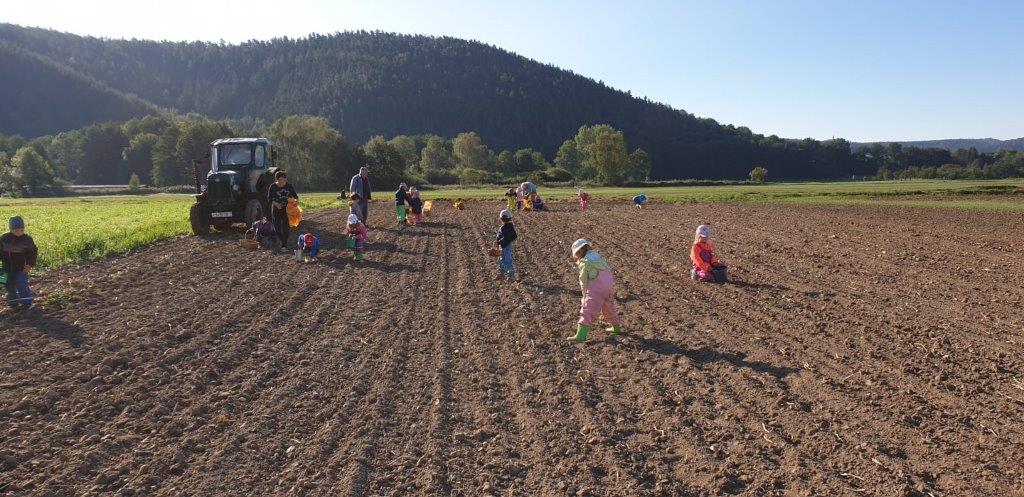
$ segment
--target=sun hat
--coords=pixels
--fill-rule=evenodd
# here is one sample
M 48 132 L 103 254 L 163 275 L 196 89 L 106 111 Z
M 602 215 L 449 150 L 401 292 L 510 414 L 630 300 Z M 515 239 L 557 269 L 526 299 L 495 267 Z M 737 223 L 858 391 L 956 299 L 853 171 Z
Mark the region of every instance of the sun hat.
M 703 224 L 698 226 L 695 232 L 696 236 L 704 238 L 709 238 L 711 233 L 710 232 L 710 228 L 707 224 Z
M 348 220 L 347 220 L 349 224 L 355 224 L 359 222 L 359 217 L 355 214 L 351 214 L 348 216 Z
M 591 244 L 588 240 L 584 238 L 580 238 L 573 242 L 571 246 L 571 252 L 575 255 L 581 248 Z
M 11 230 L 20 229 L 24 229 L 25 225 L 23 218 L 20 216 L 15 216 L 10 218 L 9 223 L 9 229 Z

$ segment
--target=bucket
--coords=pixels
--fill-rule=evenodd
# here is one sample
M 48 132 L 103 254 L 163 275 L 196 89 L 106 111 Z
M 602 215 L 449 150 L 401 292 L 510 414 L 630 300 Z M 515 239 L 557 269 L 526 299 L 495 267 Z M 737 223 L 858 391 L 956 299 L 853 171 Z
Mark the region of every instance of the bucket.
M 345 247 L 349 249 L 354 249 L 356 245 L 356 240 L 353 238 L 349 238 L 345 240 Z
M 303 260 L 303 253 L 302 249 L 295 249 L 294 253 L 295 261 L 299 261 Z
M 724 266 L 719 266 L 711 268 L 711 273 L 713 278 L 715 282 L 723 283 L 728 281 L 727 278 L 727 268 Z

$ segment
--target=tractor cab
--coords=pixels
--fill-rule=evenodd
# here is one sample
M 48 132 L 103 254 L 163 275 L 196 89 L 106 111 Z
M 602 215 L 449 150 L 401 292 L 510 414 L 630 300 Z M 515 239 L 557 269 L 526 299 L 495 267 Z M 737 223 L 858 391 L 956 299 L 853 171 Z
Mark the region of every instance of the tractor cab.
M 210 145 L 209 162 L 210 168 L 207 174 L 205 190 L 199 180 L 200 160 L 194 161 L 194 168 L 196 187 L 196 202 L 190 213 L 190 220 L 195 234 L 207 234 L 211 225 L 221 230 L 236 222 L 245 222 L 248 226 L 269 212 L 267 204 L 267 190 L 273 182 L 273 175 L 277 169 L 274 165 L 276 157 L 276 150 L 272 142 L 265 138 L 228 138 L 214 141 Z

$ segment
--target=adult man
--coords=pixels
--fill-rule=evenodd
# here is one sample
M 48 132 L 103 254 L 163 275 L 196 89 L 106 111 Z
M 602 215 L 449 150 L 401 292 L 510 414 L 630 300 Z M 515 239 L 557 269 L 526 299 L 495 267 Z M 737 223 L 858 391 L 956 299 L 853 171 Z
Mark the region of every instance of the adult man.
M 359 198 L 358 202 L 361 212 L 357 212 L 363 224 L 368 226 L 368 203 L 371 198 L 371 189 L 368 177 L 368 169 L 365 167 L 361 167 L 358 174 L 352 177 L 349 188 L 349 192 L 358 194 Z

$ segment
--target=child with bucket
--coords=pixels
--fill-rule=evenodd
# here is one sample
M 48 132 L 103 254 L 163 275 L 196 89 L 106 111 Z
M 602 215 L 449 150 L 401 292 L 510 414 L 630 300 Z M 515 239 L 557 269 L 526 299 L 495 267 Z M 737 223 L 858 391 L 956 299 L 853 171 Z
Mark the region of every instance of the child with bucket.
M 29 287 L 29 272 L 37 264 L 38 250 L 31 236 L 25 233 L 25 224 L 22 216 L 15 216 L 9 219 L 9 232 L 0 236 L 0 281 L 6 289 L 6 304 L 13 309 L 29 309 L 33 303 L 33 294 Z
M 579 202 L 580 210 L 583 211 L 587 210 L 589 203 L 589 195 L 584 189 L 580 188 L 578 191 Z
M 579 281 L 582 292 L 579 323 L 576 334 L 566 338 L 571 341 L 581 342 L 585 341 L 591 328 L 601 315 L 612 326 L 606 330 L 613 334 L 621 334 L 620 321 L 614 298 L 614 276 L 606 261 L 591 247 L 591 242 L 583 238 L 575 241 L 571 246 L 571 251 L 579 271 Z
M 406 222 L 407 215 L 406 208 L 407 210 L 409 196 L 408 195 L 407 186 L 405 183 L 401 183 L 398 190 L 395 192 L 396 206 L 396 214 L 399 224 Z
M 696 230 L 690 256 L 692 264 L 691 273 L 691 277 L 694 281 L 715 282 L 724 282 L 727 280 L 726 271 L 726 265 L 721 263 L 713 251 L 713 247 L 710 241 L 710 227 L 706 224 L 701 224 Z
M 347 219 L 346 232 L 347 237 L 346 242 L 346 248 L 354 249 L 354 260 L 359 261 L 363 261 L 363 253 L 365 249 L 365 242 L 367 235 L 367 228 L 360 220 L 358 216 L 354 214 L 350 214 Z
M 319 238 L 310 233 L 306 233 L 298 236 L 297 243 L 301 261 L 306 263 L 315 262 L 320 249 L 320 242 Z

